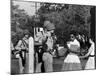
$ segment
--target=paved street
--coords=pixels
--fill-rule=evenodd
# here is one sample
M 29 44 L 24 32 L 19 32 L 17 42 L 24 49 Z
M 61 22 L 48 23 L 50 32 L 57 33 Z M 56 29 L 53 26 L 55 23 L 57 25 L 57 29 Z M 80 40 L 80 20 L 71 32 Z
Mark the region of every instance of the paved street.
M 58 58 L 54 58 L 53 68 L 54 72 L 60 72 L 62 67 L 63 63 L 65 57 L 62 57 Z

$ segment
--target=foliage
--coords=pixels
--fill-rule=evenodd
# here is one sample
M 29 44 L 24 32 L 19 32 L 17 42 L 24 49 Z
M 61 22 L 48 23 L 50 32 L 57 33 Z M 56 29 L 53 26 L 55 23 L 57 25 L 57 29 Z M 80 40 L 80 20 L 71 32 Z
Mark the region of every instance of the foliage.
M 13 39 L 11 39 L 15 46 L 16 44 L 18 41 L 18 40 L 22 38 L 24 33 L 27 31 L 31 33 L 33 33 L 33 29 L 32 29 L 34 25 L 34 16 L 30 17 L 26 12 L 25 14 L 25 10 L 21 9 L 20 10 L 18 5 L 14 5 L 12 2 L 11 9 L 11 38 Z
M 60 40 L 61 37 L 61 39 L 65 38 L 66 40 L 68 39 L 68 35 L 72 32 L 78 33 L 76 32 L 83 34 L 83 33 L 87 36 L 89 36 L 90 25 L 91 21 L 90 23 L 91 16 L 90 11 L 91 7 L 90 6 L 80 5 L 73 5 L 63 4 L 47 3 L 42 3 L 40 8 L 37 13 L 39 15 L 43 18 L 46 18 L 43 20 L 49 20 L 53 23 L 54 23 L 56 28 L 55 32 L 57 36 Z
M 32 34 L 34 34 L 34 29 L 33 31 L 34 26 L 41 26 L 39 27 L 43 26 L 43 24 L 45 20 L 50 20 L 53 24 L 54 22 L 55 28 L 56 26 L 55 33 L 56 34 L 58 39 L 60 39 L 59 43 L 63 42 L 63 43 L 67 40 L 68 40 L 70 32 L 71 33 L 78 33 L 83 34 L 87 36 L 90 36 L 90 32 L 91 16 L 90 11 L 92 7 L 91 6 L 79 5 L 74 5 L 64 4 L 48 3 L 40 3 L 40 7 L 37 11 L 36 13 L 37 15 L 30 16 L 24 11 L 26 10 L 19 9 L 19 6 L 12 3 L 11 8 L 11 29 L 12 35 L 11 33 L 12 38 L 12 42 L 14 40 L 15 43 L 21 38 L 23 37 L 23 33 L 27 30 L 28 31 Z M 38 18 L 35 17 L 38 15 Z

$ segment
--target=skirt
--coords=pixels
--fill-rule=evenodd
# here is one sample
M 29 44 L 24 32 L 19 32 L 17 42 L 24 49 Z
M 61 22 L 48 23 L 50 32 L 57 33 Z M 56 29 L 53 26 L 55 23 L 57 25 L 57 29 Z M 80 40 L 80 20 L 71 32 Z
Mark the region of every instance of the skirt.
M 85 69 L 95 69 L 95 58 L 93 57 L 89 57 L 89 58 L 86 64 Z
M 64 63 L 62 67 L 62 71 L 69 71 L 82 70 L 82 67 L 79 59 L 77 55 L 73 54 L 67 54 L 69 55 L 65 58 Z

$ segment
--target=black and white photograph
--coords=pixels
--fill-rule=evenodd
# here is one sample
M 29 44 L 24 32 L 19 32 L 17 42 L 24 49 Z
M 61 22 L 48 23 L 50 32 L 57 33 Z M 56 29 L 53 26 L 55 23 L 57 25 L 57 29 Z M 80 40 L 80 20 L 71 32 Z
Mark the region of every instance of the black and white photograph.
M 91 70 L 95 70 L 96 68 L 96 6 L 94 5 L 89 5 L 73 4 L 61 3 L 41 2 L 34 1 L 16 0 L 11 0 L 11 6 L 10 4 L 11 12 L 10 10 L 11 15 L 10 20 L 11 18 L 11 29 L 10 48 L 10 54 L 11 54 L 10 58 L 11 64 L 10 62 L 11 75 L 24 74 L 44 73 L 59 72 L 76 71 Z

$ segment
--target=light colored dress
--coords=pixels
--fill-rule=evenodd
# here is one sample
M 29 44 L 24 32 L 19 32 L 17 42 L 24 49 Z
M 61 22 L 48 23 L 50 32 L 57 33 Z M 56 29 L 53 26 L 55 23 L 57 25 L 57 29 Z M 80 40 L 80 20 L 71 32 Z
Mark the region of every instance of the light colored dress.
M 95 69 L 95 55 L 94 57 L 95 53 L 95 46 L 93 41 L 92 44 L 90 48 L 89 47 L 90 55 L 91 56 L 93 57 L 89 57 L 89 58 L 86 64 L 85 69 Z
M 64 61 L 64 63 L 62 67 L 62 71 L 67 71 L 80 70 L 82 69 L 80 60 L 77 54 L 70 52 L 67 56 Z M 77 50 L 77 48 L 81 47 L 80 46 L 79 42 L 75 39 L 73 42 L 69 42 L 68 46 L 70 50 L 72 49 L 72 44 L 74 46 L 75 45 L 74 49 L 72 51 Z
M 75 54 L 71 53 L 69 54 L 68 54 L 67 58 L 65 58 L 63 66 L 62 71 L 68 71 L 81 70 L 82 69 L 81 64 L 81 63 L 78 56 Z

